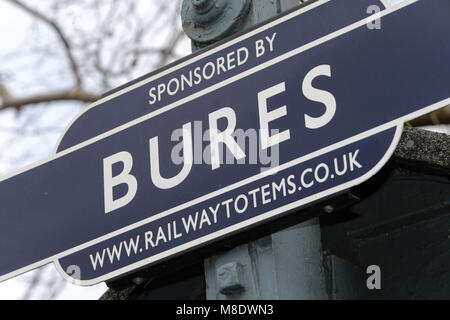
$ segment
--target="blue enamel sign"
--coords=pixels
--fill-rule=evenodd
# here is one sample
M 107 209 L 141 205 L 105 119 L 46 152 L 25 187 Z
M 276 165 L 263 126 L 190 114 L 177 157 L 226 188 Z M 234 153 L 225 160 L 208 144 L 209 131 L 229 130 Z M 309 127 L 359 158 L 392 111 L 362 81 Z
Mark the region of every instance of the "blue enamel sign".
M 337 194 L 369 179 L 387 162 L 397 145 L 404 122 L 450 104 L 450 2 L 446 0 L 407 0 L 394 6 L 379 0 L 353 0 L 339 1 L 319 0 L 165 68 L 119 89 L 86 108 L 71 124 L 59 141 L 56 153 L 51 157 L 3 178 L 0 184 L 0 281 L 53 261 L 64 277 L 77 284 L 89 285 L 108 280 L 193 250 L 288 214 L 301 214 L 298 209 Z

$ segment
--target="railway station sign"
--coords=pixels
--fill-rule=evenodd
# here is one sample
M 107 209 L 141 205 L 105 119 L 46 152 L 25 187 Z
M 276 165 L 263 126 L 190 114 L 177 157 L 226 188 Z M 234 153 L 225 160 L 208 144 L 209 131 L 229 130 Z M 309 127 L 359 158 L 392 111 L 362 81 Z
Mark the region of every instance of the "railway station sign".
M 288 214 L 301 214 L 301 208 L 331 197 L 369 179 L 388 161 L 398 143 L 404 122 L 450 104 L 450 2 L 446 0 L 409 0 L 393 6 L 377 0 L 357 0 L 335 1 L 321 0 L 312 2 L 266 23 L 197 53 L 114 91 L 85 109 L 70 125 L 60 140 L 55 155 L 0 179 L 0 282 L 52 261 L 65 278 L 80 285 L 89 285 L 114 278 L 193 250 Z M 367 7 L 378 5 L 381 11 L 368 16 Z

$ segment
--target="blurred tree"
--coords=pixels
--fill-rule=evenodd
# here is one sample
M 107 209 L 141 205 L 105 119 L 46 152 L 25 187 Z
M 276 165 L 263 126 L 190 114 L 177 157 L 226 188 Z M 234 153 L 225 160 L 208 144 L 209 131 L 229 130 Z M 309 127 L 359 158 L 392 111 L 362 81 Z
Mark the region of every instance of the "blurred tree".
M 14 84 L 8 86 L 6 74 L 17 81 L 19 76 L 24 70 L 17 70 L 6 72 L 0 67 L 0 109 L 13 108 L 19 109 L 26 105 L 65 100 L 72 100 L 84 102 L 92 102 L 98 99 L 101 93 L 159 67 L 178 57 L 176 49 L 184 35 L 179 25 L 179 11 L 180 1 L 169 1 L 157 0 L 149 1 L 135 0 L 131 1 L 111 0 L 48 0 L 39 2 L 20 0 L 2 0 L 18 7 L 33 18 L 32 29 L 23 46 L 19 56 L 16 51 L 8 54 L 8 65 L 15 58 L 23 60 L 23 55 L 27 53 L 27 59 L 37 62 L 31 66 L 27 64 L 21 66 L 35 75 L 36 87 L 45 87 L 33 94 L 15 91 Z M 54 66 L 49 71 L 49 65 Z
M 20 46 L 10 46 L 11 40 L 0 47 L 0 113 L 6 120 L 0 122 L 0 158 L 1 174 L 42 158 L 52 151 L 48 148 L 39 148 L 40 143 L 25 143 L 27 137 L 39 137 L 41 145 L 53 144 L 69 119 L 74 116 L 73 106 L 81 107 L 96 100 L 105 92 L 165 65 L 170 62 L 190 53 L 190 43 L 182 31 L 179 12 L 182 1 L 150 0 L 0 0 L 0 20 L 4 6 L 17 11 L 21 18 L 17 23 L 27 25 L 27 34 L 17 34 L 14 24 L 0 30 L 3 36 L 24 37 Z M 20 278 L 27 283 L 22 299 L 54 299 L 65 286 L 65 281 L 51 267 L 38 269 Z M 67 108 L 67 117 L 59 110 Z M 45 143 L 44 137 L 53 143 Z M 15 117 L 9 115 L 13 110 Z

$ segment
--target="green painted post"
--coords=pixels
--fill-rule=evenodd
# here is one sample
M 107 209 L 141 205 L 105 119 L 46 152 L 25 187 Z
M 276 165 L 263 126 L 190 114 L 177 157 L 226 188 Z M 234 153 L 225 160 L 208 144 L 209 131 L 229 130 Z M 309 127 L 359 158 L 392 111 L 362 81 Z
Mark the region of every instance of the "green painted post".
M 206 298 L 211 300 L 222 299 L 327 299 L 325 275 L 321 252 L 320 226 L 317 218 L 270 235 L 256 241 L 239 246 L 225 253 L 217 254 L 205 260 L 205 275 L 207 287 Z M 182 18 L 183 28 L 192 41 L 192 47 L 194 51 L 275 16 L 280 13 L 300 4 L 300 0 L 184 0 L 182 8 Z

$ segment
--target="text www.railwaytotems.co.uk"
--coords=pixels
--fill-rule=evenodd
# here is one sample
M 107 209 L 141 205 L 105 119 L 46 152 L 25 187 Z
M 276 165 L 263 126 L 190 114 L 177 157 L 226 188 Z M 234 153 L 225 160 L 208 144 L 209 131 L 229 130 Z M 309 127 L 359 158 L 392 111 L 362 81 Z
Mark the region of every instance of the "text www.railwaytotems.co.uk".
M 168 243 L 183 237 L 195 238 L 195 233 L 229 219 L 234 215 L 245 215 L 249 209 L 258 209 L 263 212 L 265 206 L 284 199 L 300 192 L 304 192 L 318 184 L 322 184 L 360 169 L 364 166 L 358 161 L 360 149 L 345 153 L 335 158 L 329 163 L 320 163 L 312 167 L 303 168 L 294 173 L 277 180 L 247 191 L 236 196 L 198 210 L 179 219 L 176 219 L 152 229 L 154 231 L 147 231 L 88 255 L 93 271 L 101 269 L 107 264 L 113 265 L 125 259 L 156 249 L 159 245 Z

